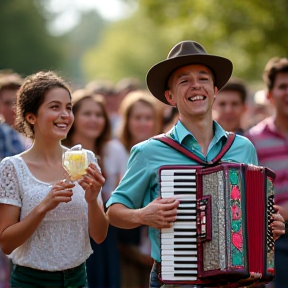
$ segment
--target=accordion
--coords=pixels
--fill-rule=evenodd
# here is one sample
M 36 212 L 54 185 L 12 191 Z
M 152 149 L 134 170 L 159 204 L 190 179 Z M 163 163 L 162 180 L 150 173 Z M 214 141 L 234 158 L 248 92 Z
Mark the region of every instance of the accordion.
M 191 284 L 212 284 L 223 285 L 231 283 L 251 283 L 255 281 L 268 282 L 274 278 L 274 244 L 271 226 L 274 200 L 273 182 L 276 174 L 268 168 L 250 165 L 233 163 L 222 163 L 215 166 L 206 168 L 202 166 L 163 166 L 159 168 L 160 192 L 161 198 L 173 197 L 179 199 L 179 205 L 177 209 L 177 219 L 170 228 L 163 228 L 160 233 L 161 241 L 161 263 L 160 278 L 164 283 Z

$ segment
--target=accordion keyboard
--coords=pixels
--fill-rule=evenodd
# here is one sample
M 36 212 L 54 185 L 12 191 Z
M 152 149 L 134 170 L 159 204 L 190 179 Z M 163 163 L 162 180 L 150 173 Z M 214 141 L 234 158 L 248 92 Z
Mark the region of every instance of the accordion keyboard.
M 161 229 L 161 272 L 162 280 L 167 280 L 192 281 L 197 280 L 197 235 L 196 218 L 197 212 L 196 189 L 196 169 L 190 169 L 174 170 L 172 169 L 162 169 L 160 173 L 160 193 L 162 198 L 173 197 L 179 199 L 180 202 L 177 211 L 177 219 L 171 228 L 165 228 Z

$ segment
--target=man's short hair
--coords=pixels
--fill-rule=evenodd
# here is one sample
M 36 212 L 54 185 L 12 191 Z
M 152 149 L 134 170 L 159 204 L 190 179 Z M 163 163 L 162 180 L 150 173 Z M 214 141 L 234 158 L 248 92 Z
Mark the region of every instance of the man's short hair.
M 271 90 L 273 88 L 277 74 L 282 73 L 288 73 L 288 59 L 286 58 L 272 57 L 267 63 L 264 70 L 263 75 L 263 79 L 268 89 L 269 90 Z
M 241 79 L 231 78 L 228 82 L 220 91 L 221 94 L 221 91 L 235 91 L 239 93 L 241 100 L 242 103 L 245 104 L 247 97 L 247 91 L 246 87 L 244 83 Z

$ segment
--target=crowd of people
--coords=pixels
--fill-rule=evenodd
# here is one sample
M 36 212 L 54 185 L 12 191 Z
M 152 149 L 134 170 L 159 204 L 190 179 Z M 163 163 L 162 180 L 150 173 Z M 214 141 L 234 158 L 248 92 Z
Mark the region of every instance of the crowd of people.
M 275 190 L 275 203 L 279 205 L 273 226 L 276 241 L 275 250 L 276 277 L 270 287 L 281 288 L 288 287 L 285 273 L 288 262 L 288 239 L 281 216 L 288 222 L 288 58 L 273 58 L 268 61 L 263 73 L 266 100 L 259 103 L 254 93 L 242 79 L 231 77 L 233 65 L 229 59 L 207 53 L 201 45 L 193 41 L 183 41 L 174 46 L 166 59 L 153 66 L 147 73 L 147 87 L 137 78 L 125 78 L 115 84 L 107 80 L 95 80 L 80 89 L 73 89 L 60 77 L 53 72 L 39 72 L 22 79 L 18 74 L 8 71 L 0 72 L 0 242 L 0 287 L 47 287 L 132 288 L 162 287 L 163 283 L 158 279 L 160 258 L 159 229 L 170 227 L 175 220 L 179 202 L 174 199 L 159 199 L 158 169 L 163 165 L 197 164 L 162 143 L 150 139 L 155 135 L 164 133 L 205 161 L 211 161 L 220 151 L 227 138 L 227 131 L 237 133 L 233 144 L 222 160 L 264 166 L 276 171 Z M 62 165 L 62 153 L 79 143 L 87 151 L 90 163 L 85 176 L 71 183 Z

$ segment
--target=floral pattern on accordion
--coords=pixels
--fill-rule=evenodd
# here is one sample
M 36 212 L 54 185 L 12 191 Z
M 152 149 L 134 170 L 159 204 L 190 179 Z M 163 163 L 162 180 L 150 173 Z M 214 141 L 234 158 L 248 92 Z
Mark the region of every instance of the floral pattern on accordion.
M 230 213 L 231 221 L 231 257 L 232 265 L 237 267 L 244 266 L 244 259 L 243 242 L 242 223 L 241 200 L 241 187 L 240 187 L 238 171 L 232 168 L 229 172 L 229 179 L 231 187 L 230 198 L 230 205 L 231 209 Z

